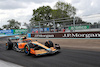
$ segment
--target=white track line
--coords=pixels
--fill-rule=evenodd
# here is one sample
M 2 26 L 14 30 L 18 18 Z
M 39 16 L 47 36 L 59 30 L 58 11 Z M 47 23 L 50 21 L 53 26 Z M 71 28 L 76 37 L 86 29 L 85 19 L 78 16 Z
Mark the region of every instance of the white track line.
M 1 60 L 0 61 L 0 67 L 25 67 L 23 66 L 22 66 L 12 63 Z

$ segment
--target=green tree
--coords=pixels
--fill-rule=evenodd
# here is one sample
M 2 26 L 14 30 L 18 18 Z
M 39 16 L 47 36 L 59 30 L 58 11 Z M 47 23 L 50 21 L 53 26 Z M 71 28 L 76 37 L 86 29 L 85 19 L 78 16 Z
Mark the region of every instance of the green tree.
M 2 25 L 3 29 L 9 29 L 9 25 L 3 25 L 3 27 Z
M 53 9 L 52 12 L 52 18 L 55 19 L 61 18 L 65 16 L 63 15 L 61 15 L 62 10 L 58 9 Z
M 55 9 L 52 9 L 52 18 L 54 19 L 58 19 L 57 21 L 61 21 L 56 23 L 56 27 L 57 29 L 57 24 L 61 25 L 59 26 L 64 26 L 68 24 L 72 24 L 73 23 L 70 23 L 74 21 L 69 19 L 73 19 L 73 17 L 76 13 L 76 8 L 69 3 L 67 3 L 59 1 L 59 3 L 58 1 L 55 5 Z M 67 22 L 62 22 L 61 19 L 60 20 L 58 18 L 64 18 L 62 20 L 71 20 Z M 68 17 L 68 19 L 65 18 Z
M 51 12 L 52 10 L 50 6 L 42 6 L 44 7 L 40 7 L 35 10 L 34 8 L 33 13 L 33 19 L 32 17 L 30 21 L 34 20 L 35 21 L 39 21 L 50 20 L 51 18 Z
M 51 18 L 52 12 L 51 14 L 52 10 L 50 6 L 43 6 L 38 8 L 35 10 L 34 8 L 33 12 L 33 16 L 30 21 L 31 21 L 30 25 L 32 25 L 32 28 L 40 26 L 38 25 L 40 24 L 36 21 L 41 21 L 50 20 Z M 48 24 L 43 22 L 41 25 L 42 28 L 46 27 L 47 25 Z
M 6 25 L 3 25 L 3 29 L 19 29 L 21 25 L 21 23 L 17 21 L 14 20 L 16 19 L 13 19 L 6 21 L 10 23 Z
M 55 4 L 55 7 L 56 9 L 53 9 L 50 6 L 43 6 L 33 10 L 33 14 L 32 15 L 33 17 L 31 18 L 30 22 L 31 21 L 30 24 L 29 24 L 30 26 L 29 27 L 32 25 L 32 27 L 31 28 L 34 28 L 35 26 L 39 26 L 39 23 L 37 21 L 43 21 L 43 22 L 41 22 L 41 26 L 43 28 L 49 26 L 50 28 L 53 27 L 53 23 L 52 22 L 49 22 L 45 20 L 58 19 L 58 18 L 65 18 L 65 17 L 68 17 L 72 19 L 72 16 L 74 16 L 76 14 L 76 8 L 70 4 L 69 3 L 61 2 L 60 1 Z M 57 28 L 57 24 L 62 25 L 62 22 L 58 22 L 58 23 L 56 23 L 56 28 Z M 70 23 L 70 22 L 67 22 Z M 31 24 L 31 25 L 30 25 Z
M 21 23 L 17 21 L 16 21 L 13 19 L 6 21 L 9 22 L 9 28 L 12 29 L 19 29 L 21 25 Z
M 55 6 L 56 9 L 53 9 L 49 6 L 43 6 L 33 10 L 33 15 L 31 16 L 33 16 L 30 21 L 34 21 L 32 20 L 37 21 L 43 21 L 53 19 L 63 18 L 67 17 L 71 17 L 75 15 L 76 13 L 76 8 L 69 3 L 61 2 L 60 1 L 56 3 Z
M 53 10 L 52 12 L 53 14 L 52 15 L 54 19 L 57 18 L 62 18 L 69 17 L 73 17 L 76 13 L 76 8 L 69 3 L 61 2 L 59 2 L 61 1 L 57 2 L 55 6 L 56 10 Z
M 3 30 L 1 27 L 0 30 Z

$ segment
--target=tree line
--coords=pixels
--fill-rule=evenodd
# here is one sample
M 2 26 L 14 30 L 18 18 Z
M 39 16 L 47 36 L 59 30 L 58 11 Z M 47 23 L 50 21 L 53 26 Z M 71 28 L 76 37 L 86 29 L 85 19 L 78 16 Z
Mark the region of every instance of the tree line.
M 43 6 L 33 10 L 32 18 L 28 21 L 30 21 L 29 25 L 28 23 L 24 23 L 24 26 L 28 27 L 32 26 L 33 27 L 39 26 L 38 22 L 40 21 L 44 21 L 46 22 L 42 22 L 41 26 L 44 27 L 48 27 L 46 26 L 51 27 L 53 26 L 51 22 L 47 22 L 47 20 L 57 19 L 60 18 L 65 18 L 63 20 L 65 20 L 69 20 L 70 21 L 66 22 L 63 22 L 63 23 L 67 23 L 65 25 L 70 25 L 73 23 L 70 23 L 74 21 L 72 20 L 70 20 L 69 19 L 73 19 L 76 14 L 76 11 L 77 9 L 69 3 L 65 3 L 65 2 L 58 1 L 55 5 L 53 10 L 50 6 Z M 4 28 L 2 29 L 19 29 L 21 25 L 21 23 L 17 21 L 16 21 L 13 19 L 6 21 L 10 23 L 6 25 L 1 26 Z M 84 21 L 79 17 L 75 17 L 76 20 L 77 18 L 76 23 L 77 24 L 92 24 L 89 22 Z M 61 22 L 56 23 L 56 27 L 58 23 L 60 27 L 62 25 L 64 24 L 62 24 L 62 20 Z M 69 18 L 67 19 L 65 19 L 67 18 L 65 17 Z

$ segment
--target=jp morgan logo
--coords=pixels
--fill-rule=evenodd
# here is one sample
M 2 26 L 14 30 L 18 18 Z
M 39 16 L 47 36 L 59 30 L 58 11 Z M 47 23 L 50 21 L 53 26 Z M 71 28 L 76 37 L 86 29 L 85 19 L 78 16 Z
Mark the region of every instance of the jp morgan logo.
M 70 37 L 72 35 L 70 34 L 64 34 L 63 37 Z
M 77 37 L 77 34 L 64 34 L 63 37 Z
M 96 37 L 100 37 L 100 34 L 98 33 L 94 33 L 84 34 L 74 33 L 76 34 L 71 33 L 73 34 L 64 34 L 63 37 L 81 37 L 85 38 Z

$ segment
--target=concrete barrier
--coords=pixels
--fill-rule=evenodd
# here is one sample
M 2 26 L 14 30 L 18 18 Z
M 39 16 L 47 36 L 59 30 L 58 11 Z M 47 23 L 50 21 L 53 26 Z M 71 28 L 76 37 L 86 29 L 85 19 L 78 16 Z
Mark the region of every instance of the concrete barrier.
M 0 38 L 5 37 L 9 37 L 19 35 L 17 34 L 8 34 L 6 35 L 0 35 Z

